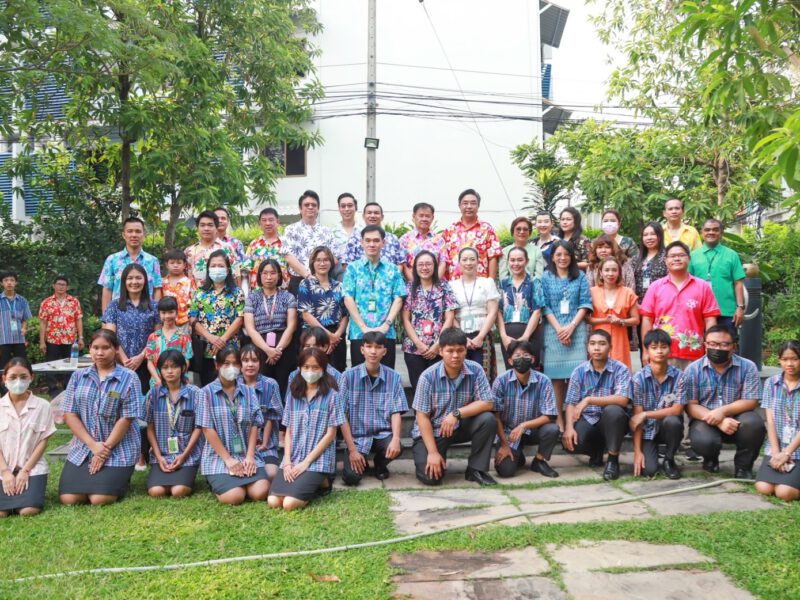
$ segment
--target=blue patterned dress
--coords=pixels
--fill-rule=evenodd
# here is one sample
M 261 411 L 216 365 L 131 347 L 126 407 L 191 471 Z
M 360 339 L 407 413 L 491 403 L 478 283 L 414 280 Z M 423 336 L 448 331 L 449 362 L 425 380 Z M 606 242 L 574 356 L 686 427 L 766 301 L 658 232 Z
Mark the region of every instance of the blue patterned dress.
M 561 278 L 546 270 L 541 279 L 545 303 L 543 314 L 545 318 L 544 339 L 544 359 L 543 363 L 545 375 L 553 379 L 569 379 L 574 369 L 587 359 L 587 328 L 581 323 L 575 329 L 571 337 L 571 345 L 564 345 L 559 341 L 556 331 L 547 320 L 547 315 L 553 314 L 562 326 L 574 319 L 578 311 L 583 308 L 591 312 L 593 307 L 590 289 L 584 273 L 580 271 L 576 279 Z M 567 314 L 561 314 L 561 299 L 566 299 L 569 303 L 569 310 Z

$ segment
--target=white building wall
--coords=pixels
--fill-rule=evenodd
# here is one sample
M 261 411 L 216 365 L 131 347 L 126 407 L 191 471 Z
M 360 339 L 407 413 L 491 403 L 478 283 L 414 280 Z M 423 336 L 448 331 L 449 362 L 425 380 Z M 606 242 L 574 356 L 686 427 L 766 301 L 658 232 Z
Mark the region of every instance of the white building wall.
M 456 110 L 541 117 L 541 69 L 539 31 L 539 4 L 537 0 L 505 0 L 501 3 L 472 0 L 425 0 L 424 5 L 415 0 L 379 0 L 377 8 L 377 93 L 395 92 L 431 94 L 460 98 L 459 87 L 475 100 L 475 91 L 485 94 L 514 94 L 515 106 L 447 101 L 413 100 Z M 517 145 L 542 136 L 539 121 L 508 120 L 493 122 L 431 120 L 417 117 L 379 115 L 376 123 L 381 146 L 377 152 L 377 198 L 386 212 L 386 223 L 410 221 L 411 208 L 416 201 L 429 201 L 437 207 L 437 226 L 442 227 L 458 217 L 457 196 L 462 189 L 473 187 L 482 195 L 481 216 L 495 223 L 507 223 L 519 212 L 526 192 L 524 179 L 508 153 Z M 307 176 L 283 178 L 277 186 L 279 210 L 288 214 L 297 212 L 297 199 L 304 189 L 315 189 L 322 197 L 322 219 L 329 225 L 338 220 L 335 201 L 339 193 L 350 190 L 363 204 L 366 186 L 365 115 L 316 120 L 310 125 L 319 128 L 325 144 L 307 152 Z M 318 109 L 319 115 L 348 110 L 364 112 L 366 104 L 367 4 L 365 0 L 318 0 L 316 6 L 324 31 L 316 41 L 323 54 L 318 58 L 319 76 L 329 95 Z M 379 111 L 399 108 L 427 109 L 378 97 Z M 456 75 L 451 70 L 425 13 L 426 8 Z M 357 99 L 331 103 L 344 91 L 359 92 Z

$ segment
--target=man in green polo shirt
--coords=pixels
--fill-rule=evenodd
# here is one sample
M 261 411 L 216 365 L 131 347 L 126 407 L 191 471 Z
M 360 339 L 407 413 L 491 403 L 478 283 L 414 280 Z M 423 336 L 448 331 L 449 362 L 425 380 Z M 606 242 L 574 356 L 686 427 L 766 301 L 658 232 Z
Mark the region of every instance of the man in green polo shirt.
M 717 324 L 727 326 L 736 337 L 736 328 L 741 325 L 744 315 L 744 283 L 745 273 L 738 253 L 720 243 L 724 228 L 720 220 L 711 218 L 705 221 L 701 232 L 704 242 L 702 246 L 691 253 L 690 274 L 710 282 L 722 316 L 717 317 Z

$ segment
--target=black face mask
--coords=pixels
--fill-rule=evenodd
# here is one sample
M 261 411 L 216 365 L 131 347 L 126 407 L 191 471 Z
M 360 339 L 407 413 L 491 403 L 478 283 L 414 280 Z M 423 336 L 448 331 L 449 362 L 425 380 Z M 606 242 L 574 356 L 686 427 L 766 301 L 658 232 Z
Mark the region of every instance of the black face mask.
M 516 371 L 522 374 L 528 373 L 531 369 L 532 365 L 532 359 L 527 357 L 520 357 L 513 360 L 512 363 L 513 366 Z
M 731 354 L 731 350 L 725 350 L 717 348 L 707 348 L 706 355 L 711 363 L 719 365 L 726 363 L 730 358 Z

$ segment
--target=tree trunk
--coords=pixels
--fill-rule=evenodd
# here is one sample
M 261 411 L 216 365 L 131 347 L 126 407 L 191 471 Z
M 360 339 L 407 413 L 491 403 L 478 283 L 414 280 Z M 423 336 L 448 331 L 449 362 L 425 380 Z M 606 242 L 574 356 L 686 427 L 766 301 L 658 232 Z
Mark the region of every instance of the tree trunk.
M 130 182 L 131 141 L 122 123 L 120 123 L 121 149 L 121 162 L 120 169 L 121 191 L 121 218 L 123 222 L 130 216 L 131 195 Z M 130 91 L 130 82 L 128 74 L 123 74 L 119 76 L 120 90 L 121 120 L 125 119 L 125 105 L 127 104 Z
M 164 239 L 165 243 L 165 250 L 170 250 L 174 248 L 176 226 L 181 213 L 181 208 L 178 199 L 178 194 L 174 188 L 173 188 L 170 193 L 171 202 L 168 222 L 166 227 Z
M 729 167 L 729 163 L 727 159 L 715 153 L 714 164 L 713 168 L 715 181 L 717 189 L 717 198 L 718 206 L 721 208 L 724 204 L 729 186 L 729 180 L 730 176 Z

